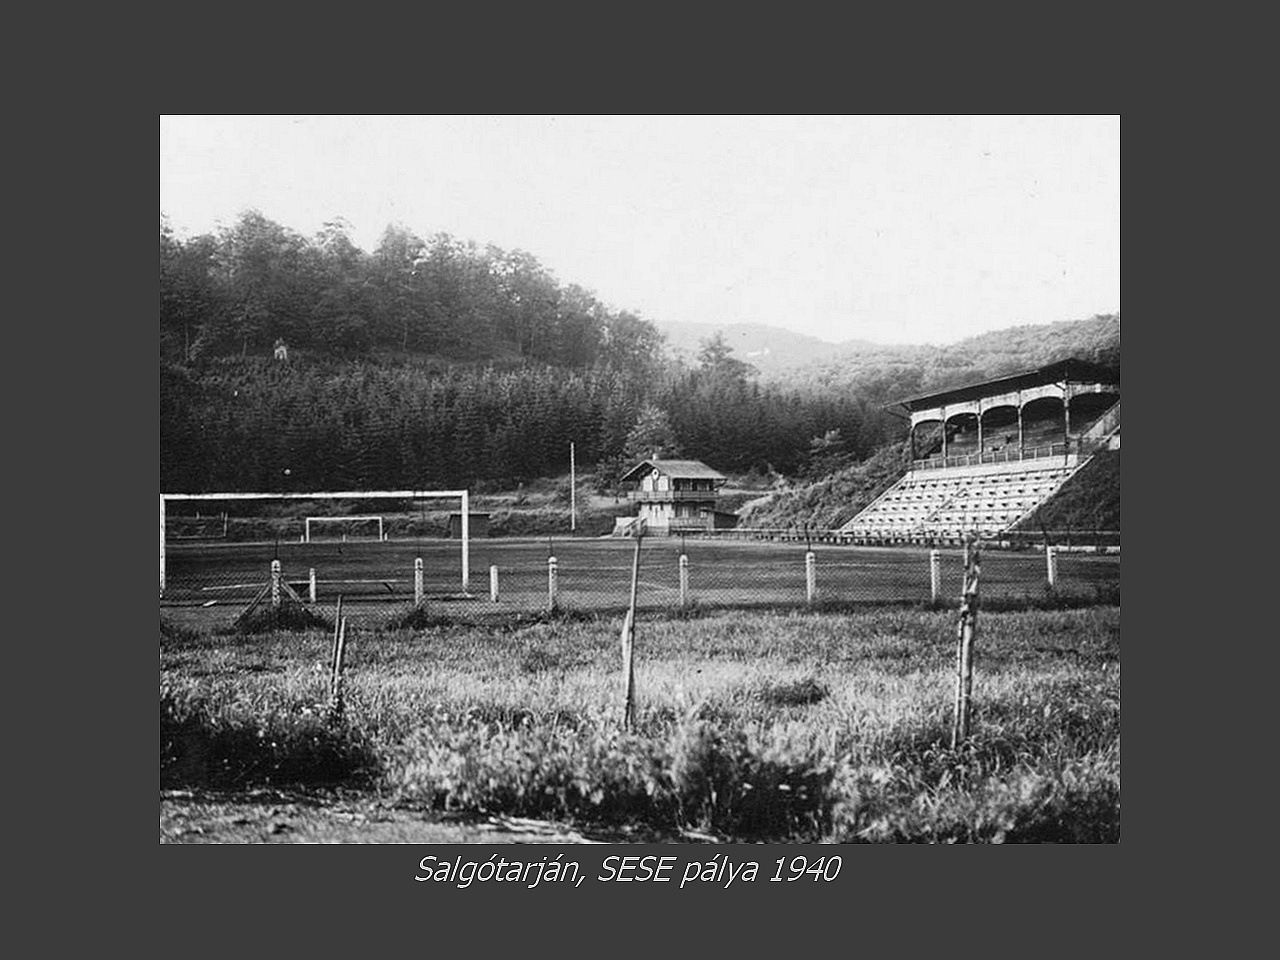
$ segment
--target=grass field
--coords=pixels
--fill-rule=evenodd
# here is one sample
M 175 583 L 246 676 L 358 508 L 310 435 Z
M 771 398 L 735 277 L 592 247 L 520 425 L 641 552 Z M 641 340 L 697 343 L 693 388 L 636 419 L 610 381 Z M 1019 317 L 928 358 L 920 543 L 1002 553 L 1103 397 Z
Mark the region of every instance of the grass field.
M 435 615 L 471 621 L 499 620 L 548 608 L 548 556 L 557 557 L 558 606 L 580 612 L 612 612 L 627 605 L 635 541 L 623 539 L 474 539 L 470 546 L 468 595 L 462 591 L 461 545 L 456 541 L 429 538 L 418 541 L 236 544 L 182 543 L 166 548 L 166 588 L 161 607 L 176 623 L 215 629 L 229 624 L 268 582 L 271 559 L 279 557 L 285 579 L 306 597 L 310 570 L 316 570 L 318 613 L 331 618 L 339 596 L 352 623 L 362 628 L 381 627 L 413 605 L 415 559 L 423 558 L 425 592 Z M 689 563 L 688 603 L 701 609 L 793 607 L 806 605 L 805 544 L 650 537 L 643 539 L 638 604 L 645 611 L 673 610 L 680 606 L 679 557 L 683 549 Z M 818 601 L 828 606 L 926 603 L 931 597 L 929 549 L 904 547 L 880 548 L 813 544 Z M 983 554 L 982 585 L 987 604 L 1049 600 L 1044 554 L 987 550 Z M 1061 554 L 1058 559 L 1057 598 L 1119 601 L 1120 555 Z M 961 587 L 962 550 L 941 548 L 941 598 L 957 598 Z M 499 601 L 490 601 L 489 567 L 498 567 Z
M 619 616 L 587 612 L 354 634 L 348 648 L 344 710 L 337 716 L 326 710 L 330 632 L 235 635 L 179 620 L 186 607 L 160 611 L 161 839 L 167 842 L 376 842 L 421 838 L 427 828 L 439 842 L 501 839 L 462 831 L 458 818 L 499 816 L 550 822 L 577 835 L 624 839 L 814 842 L 1119 842 L 1120 613 L 1118 604 L 1075 609 L 983 611 L 979 615 L 972 738 L 957 750 L 950 747 L 956 611 L 894 608 L 836 612 L 797 609 L 708 611 L 685 617 L 654 609 L 640 616 L 636 639 L 637 721 L 630 731 L 620 726 Z M 595 558 L 602 578 L 626 553 L 585 543 L 580 554 L 556 544 L 557 554 Z M 545 544 L 525 544 L 529 560 L 545 563 Z M 660 548 L 647 555 L 642 577 L 659 568 Z M 246 574 L 262 559 L 248 555 Z

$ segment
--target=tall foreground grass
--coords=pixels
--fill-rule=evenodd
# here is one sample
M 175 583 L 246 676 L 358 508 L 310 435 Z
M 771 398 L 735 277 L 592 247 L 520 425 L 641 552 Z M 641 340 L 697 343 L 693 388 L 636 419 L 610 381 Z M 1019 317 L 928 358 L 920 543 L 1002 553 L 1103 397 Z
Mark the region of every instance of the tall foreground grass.
M 726 613 L 699 618 L 642 621 L 637 628 L 637 722 L 629 732 L 619 726 L 622 685 L 617 621 L 576 618 L 505 627 L 447 626 L 356 635 L 348 639 L 345 712 L 335 719 L 325 711 L 330 636 L 324 632 L 225 637 L 161 627 L 161 781 L 164 786 L 340 785 L 361 788 L 425 810 L 463 810 L 558 818 L 585 824 L 638 825 L 672 834 L 691 828 L 732 840 L 875 842 L 1117 841 L 1119 837 L 1120 652 L 1118 606 L 1077 610 L 980 613 L 971 740 L 959 749 L 950 748 L 956 614 L 950 611 L 890 610 L 854 613 Z

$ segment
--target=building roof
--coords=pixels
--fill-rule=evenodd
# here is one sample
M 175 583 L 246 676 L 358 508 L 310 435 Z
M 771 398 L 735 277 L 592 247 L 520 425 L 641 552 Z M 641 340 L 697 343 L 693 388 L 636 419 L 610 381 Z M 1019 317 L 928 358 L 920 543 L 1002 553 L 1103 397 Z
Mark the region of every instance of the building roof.
M 907 398 L 890 405 L 902 407 L 910 411 L 933 408 L 947 402 L 959 402 L 1066 380 L 1072 382 L 1092 382 L 1118 384 L 1119 377 L 1107 368 L 1075 358 L 1069 358 L 1049 365 L 1004 376 L 948 389 L 934 393 Z
M 620 478 L 620 482 L 636 480 L 655 470 L 674 479 L 701 479 L 726 480 L 727 477 L 698 460 L 683 460 L 650 458 L 641 462 L 632 468 Z

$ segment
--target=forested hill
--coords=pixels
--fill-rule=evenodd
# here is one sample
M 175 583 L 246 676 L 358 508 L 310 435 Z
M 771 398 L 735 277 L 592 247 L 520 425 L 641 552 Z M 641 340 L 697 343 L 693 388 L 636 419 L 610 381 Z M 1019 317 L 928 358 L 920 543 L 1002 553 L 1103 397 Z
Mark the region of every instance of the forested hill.
M 750 362 L 758 358 L 718 331 L 697 338 L 697 347 L 674 359 L 658 326 L 633 313 L 604 306 L 587 290 L 557 279 L 532 256 L 436 235 L 424 240 L 403 227 L 388 227 L 372 254 L 355 247 L 338 220 L 310 240 L 252 211 L 218 233 L 182 240 L 161 219 L 159 303 L 161 490 L 171 492 L 419 488 L 508 484 L 567 473 L 569 445 L 575 445 L 579 473 L 593 471 L 604 490 L 636 459 L 653 454 L 694 457 L 725 473 L 812 480 L 857 464 L 903 436 L 904 424 L 883 408 L 888 400 L 1075 356 L 1119 367 L 1119 317 L 1113 316 L 995 333 L 946 348 L 846 344 L 826 361 L 810 351 L 796 367 L 804 376 L 768 376 Z
M 884 402 L 1043 366 L 1074 356 L 1120 371 L 1120 317 L 1113 313 L 1080 320 L 1009 327 L 946 345 L 883 345 L 857 340 L 833 343 L 757 322 L 731 325 L 656 323 L 666 339 L 666 353 L 673 359 L 686 362 L 696 356 L 700 343 L 719 333 L 741 359 L 755 367 L 762 381 L 787 386 L 850 390 L 867 399 Z
M 636 365 L 655 355 L 662 338 L 653 325 L 628 312 L 607 309 L 589 292 L 574 284 L 563 285 L 530 254 L 464 242 L 442 233 L 424 240 L 401 226 L 387 227 L 376 249 L 368 254 L 353 244 L 342 221 L 333 221 L 312 240 L 251 211 L 230 228 L 185 241 L 175 236 L 162 216 L 160 235 L 160 349 L 162 358 L 183 362 L 223 356 L 270 356 L 278 340 L 289 349 L 331 357 L 428 356 L 467 361 L 530 361 L 581 368 L 599 362 Z

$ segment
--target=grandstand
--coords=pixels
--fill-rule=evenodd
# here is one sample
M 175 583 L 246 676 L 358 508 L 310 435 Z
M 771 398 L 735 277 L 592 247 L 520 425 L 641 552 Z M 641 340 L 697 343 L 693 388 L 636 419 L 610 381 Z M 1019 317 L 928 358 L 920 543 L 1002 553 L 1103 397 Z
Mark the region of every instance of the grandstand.
M 1068 359 L 1045 367 L 906 400 L 895 405 L 910 415 L 912 467 L 901 479 L 839 529 L 841 539 L 865 544 L 958 542 L 968 534 L 997 538 L 1028 517 L 1101 450 L 1120 448 L 1119 380 L 1110 370 L 1076 359 Z

